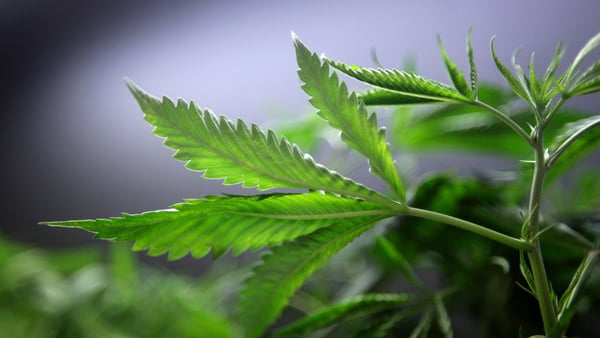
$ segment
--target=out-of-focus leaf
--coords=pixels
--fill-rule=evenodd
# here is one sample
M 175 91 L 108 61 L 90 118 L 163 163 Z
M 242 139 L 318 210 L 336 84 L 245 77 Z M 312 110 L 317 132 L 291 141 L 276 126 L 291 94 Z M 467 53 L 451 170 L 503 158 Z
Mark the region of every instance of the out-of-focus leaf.
M 559 130 L 554 137 L 550 148 L 551 156 L 547 164 L 552 167 L 548 175 L 547 181 L 551 182 L 555 180 L 588 155 L 600 147 L 600 118 L 596 115 L 565 124 Z
M 568 84 L 572 80 L 579 66 L 585 57 L 595 49 L 600 46 L 600 33 L 598 33 L 588 41 L 582 48 L 578 53 L 569 67 L 565 73 L 566 75 L 565 80 Z
M 247 337 L 257 337 L 262 335 L 264 331 L 279 315 L 293 294 L 309 276 L 324 264 L 336 253 L 371 227 L 377 220 L 354 218 L 353 219 L 341 220 L 336 225 L 297 239 L 274 248 L 272 254 L 264 256 L 262 265 L 257 266 L 253 271 L 254 275 L 249 279 L 241 293 L 241 300 L 239 304 L 241 321 Z
M 405 305 L 415 301 L 415 297 L 404 294 L 370 294 L 357 297 L 348 301 L 332 305 L 309 315 L 301 319 L 278 331 L 279 334 L 296 334 L 312 332 L 317 330 L 349 319 L 385 311 Z

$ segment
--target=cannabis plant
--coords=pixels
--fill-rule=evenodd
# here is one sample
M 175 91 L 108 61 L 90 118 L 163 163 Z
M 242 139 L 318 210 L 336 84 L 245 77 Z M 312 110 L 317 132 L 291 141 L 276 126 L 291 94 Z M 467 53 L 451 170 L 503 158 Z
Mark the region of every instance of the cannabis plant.
M 203 177 L 262 191 L 276 188 L 286 192 L 214 196 L 186 200 L 167 209 L 105 219 L 51 222 L 47 225 L 83 228 L 104 239 L 135 242 L 133 250 L 147 250 L 150 255 L 168 254 L 169 259 L 177 259 L 189 254 L 198 259 L 212 252 L 213 257 L 266 249 L 239 294 L 239 322 L 246 337 L 264 336 L 306 280 L 351 242 L 386 219 L 392 221 L 376 241 L 375 251 L 395 268 L 414 289 L 412 293 L 370 292 L 324 306 L 293 323 L 269 332 L 281 335 L 303 335 L 342 323 L 349 318 L 362 317 L 345 335 L 380 337 L 392 334 L 405 320 L 415 326 L 405 334 L 418 338 L 433 334 L 452 338 L 452 313 L 446 310 L 446 302 L 464 286 L 473 288 L 465 293 L 477 294 L 478 284 L 460 283 L 461 274 L 453 274 L 449 288 L 430 289 L 411 265 L 416 251 L 438 250 L 447 271 L 461 266 L 462 252 L 470 249 L 508 269 L 515 264 L 522 275 L 508 284 L 518 283 L 537 300 L 541 322 L 539 336 L 564 337 L 600 255 L 597 237 L 567 218 L 560 219 L 546 203 L 545 188 L 600 143 L 600 116 L 578 114 L 563 109 L 568 99 L 600 91 L 600 60 L 585 68 L 582 61 L 600 45 L 600 33 L 590 40 L 561 74 L 558 69 L 565 50 L 560 43 L 544 74 L 536 72 L 533 54 L 527 71 L 513 58 L 513 71 L 503 63 L 491 44 L 492 59 L 512 91 L 490 94 L 489 86 L 479 84 L 470 35 L 467 40 L 468 77 L 460 70 L 439 41 L 440 51 L 452 84 L 446 84 L 400 69 L 365 68 L 336 61 L 311 51 L 293 34 L 293 39 L 302 87 L 320 116 L 339 132 L 342 142 L 367 160 L 370 173 L 382 179 L 388 190 L 379 192 L 319 163 L 285 137 L 240 120 L 233 122 L 191 102 L 153 97 L 128 80 L 128 86 L 155 132 L 189 169 L 203 172 Z M 511 189 L 495 189 L 483 181 L 456 180 L 448 175 L 435 176 L 422 182 L 405 182 L 406 175 L 400 175 L 386 132 L 369 106 L 438 105 L 438 111 L 410 111 L 411 121 L 401 118 L 408 110 L 396 109 L 392 139 L 412 142 L 414 150 L 427 143 L 451 143 L 463 136 L 470 146 L 519 154 L 519 173 L 512 177 Z M 570 275 L 565 286 L 553 287 L 546 271 L 545 254 L 556 244 L 569 244 L 564 252 L 581 263 L 564 268 Z M 373 88 L 354 93 L 338 78 L 338 71 Z M 481 302 L 494 298 L 494 291 L 488 290 Z M 492 257 L 483 243 L 495 243 Z M 515 110 L 513 96 L 526 104 Z M 474 276 L 466 263 L 461 271 Z M 462 244 L 452 247 L 453 238 Z M 471 234 L 464 242 L 462 234 Z

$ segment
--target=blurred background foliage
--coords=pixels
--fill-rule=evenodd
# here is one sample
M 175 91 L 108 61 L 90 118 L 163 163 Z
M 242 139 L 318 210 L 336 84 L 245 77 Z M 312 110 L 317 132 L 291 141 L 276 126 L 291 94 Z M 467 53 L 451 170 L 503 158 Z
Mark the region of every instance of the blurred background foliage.
M 100 248 L 69 249 L 57 251 L 41 250 L 13 243 L 0 236 L 0 337 L 56 337 L 99 337 L 116 338 L 145 337 L 238 337 L 239 333 L 234 322 L 229 318 L 227 307 L 241 279 L 240 273 L 245 269 L 236 269 L 226 264 L 214 266 L 220 271 L 208 271 L 200 280 L 177 275 L 139 264 L 135 254 L 130 251 L 130 246 L 119 243 L 108 246 L 107 250 Z

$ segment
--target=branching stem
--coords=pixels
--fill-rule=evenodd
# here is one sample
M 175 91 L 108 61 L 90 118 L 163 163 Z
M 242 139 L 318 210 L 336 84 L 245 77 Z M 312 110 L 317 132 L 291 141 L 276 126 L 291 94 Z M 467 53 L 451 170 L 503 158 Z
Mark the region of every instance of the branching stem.
M 546 170 L 545 161 L 545 152 L 543 144 L 543 127 L 537 130 L 537 134 L 534 140 L 535 166 L 531 187 L 528 211 L 529 215 L 528 232 L 526 236 L 531 242 L 533 249 L 527 252 L 534 280 L 535 294 L 538 300 L 544 326 L 545 334 L 549 335 L 557 324 L 556 314 L 552 299 L 547 276 L 545 269 L 541 251 L 539 238 L 540 206 Z

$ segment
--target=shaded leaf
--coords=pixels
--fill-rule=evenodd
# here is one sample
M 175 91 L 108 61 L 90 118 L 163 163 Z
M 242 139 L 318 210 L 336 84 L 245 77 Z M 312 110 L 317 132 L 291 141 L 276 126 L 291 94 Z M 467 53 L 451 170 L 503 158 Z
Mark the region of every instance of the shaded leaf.
M 244 288 L 241 292 L 239 307 L 242 325 L 246 330 L 246 334 L 250 337 L 258 337 L 274 322 L 295 292 L 311 274 L 327 262 L 329 258 L 367 230 L 383 217 L 358 217 L 344 220 L 338 219 L 338 223 L 333 226 L 319 230 L 309 235 L 273 248 L 272 254 L 268 254 L 263 257 L 263 264 L 257 266 L 253 271 L 253 276 L 248 279 Z
M 384 255 L 394 264 L 394 269 L 399 269 L 408 283 L 418 288 L 425 288 L 422 282 L 418 278 L 415 272 L 408 261 L 401 252 L 397 250 L 395 246 L 384 236 L 378 236 L 376 244 L 376 248 Z
M 171 209 L 148 212 L 140 214 L 125 214 L 121 217 L 108 219 L 50 222 L 45 223 L 52 226 L 77 227 L 96 233 L 98 238 L 126 241 L 135 241 L 134 250 L 149 249 L 149 255 L 159 255 L 169 251 L 169 259 L 179 258 L 190 252 L 194 258 L 204 257 L 212 248 L 214 257 L 219 257 L 231 248 L 234 256 L 248 249 L 256 250 L 265 246 L 277 244 L 312 232 L 320 228 L 336 225 L 345 219 L 357 217 L 381 217 L 385 212 L 381 206 L 364 201 L 313 192 L 305 194 L 282 194 L 247 196 L 209 197 L 202 200 L 188 200 L 184 203 L 174 205 Z
M 300 188 L 326 191 L 368 199 L 387 200 L 383 196 L 314 162 L 313 158 L 304 153 L 295 145 L 290 143 L 284 138 L 279 138 L 271 131 L 263 132 L 256 124 L 249 127 L 239 119 L 236 125 L 224 116 L 217 118 L 211 111 L 198 108 L 194 102 L 188 104 L 180 99 L 176 105 L 169 99 L 165 97 L 161 100 L 151 96 L 131 83 L 127 84 L 145 114 L 145 119 L 156 128 L 152 131 L 157 135 L 163 137 L 165 145 L 176 150 L 174 157 L 186 162 L 186 167 L 193 170 L 204 171 L 203 178 L 224 179 L 224 184 L 240 184 L 244 187 L 256 187 L 260 190 L 275 188 Z
M 413 330 L 411 333 L 410 338 L 426 338 L 428 337 L 432 319 L 433 315 L 432 314 L 432 310 L 426 311 L 419 321 L 417 325 Z
M 385 129 L 379 129 L 375 113 L 369 114 L 363 104 L 359 102 L 354 93 L 349 94 L 348 90 L 345 84 L 339 81 L 335 73 L 331 73 L 327 63 L 322 63 L 317 54 L 309 50 L 295 35 L 294 42 L 299 69 L 297 74 L 304 83 L 302 87 L 307 94 L 311 97 L 310 101 L 313 106 L 319 110 L 318 114 L 329 122 L 331 126 L 341 131 L 341 137 L 343 141 L 368 159 L 372 173 L 380 177 L 388 183 L 392 191 L 396 194 L 400 201 L 404 203 L 404 188 L 398 176 L 397 170 L 389 146 L 385 138 Z
M 376 313 L 370 316 L 360 330 L 354 337 L 359 338 L 384 338 L 390 336 L 390 332 L 394 327 L 397 324 L 409 315 L 404 311 L 397 311 L 391 310 L 391 311 L 380 313 Z
M 513 156 L 520 159 L 530 154 L 530 147 L 500 120 L 481 108 L 470 104 L 451 104 L 399 112 L 393 115 L 392 130 L 393 140 L 396 145 L 415 151 L 432 150 L 437 151 L 450 149 L 461 151 L 478 151 L 487 153 L 492 152 Z M 478 91 L 480 99 L 494 106 L 504 107 L 503 111 L 518 123 L 523 124 L 528 121 L 529 115 L 523 108 L 509 104 L 515 101 L 517 97 L 511 92 L 503 88 L 486 84 L 481 84 Z
M 448 338 L 452 338 L 453 336 L 451 321 L 441 297 L 437 296 L 434 299 L 435 309 L 438 327 L 443 337 Z
M 312 332 L 325 327 L 359 316 L 363 316 L 374 313 L 381 312 L 405 305 L 415 301 L 415 297 L 404 294 L 369 294 L 359 296 L 347 301 L 329 306 L 295 322 L 284 328 L 279 331 L 280 334 L 296 334 Z
M 327 125 L 323 124 L 321 118 L 312 114 L 310 114 L 296 120 L 290 121 L 289 120 L 277 122 L 273 129 L 280 134 L 285 136 L 289 141 L 295 143 L 305 151 L 310 152 L 317 151 L 322 144 L 327 133 L 325 133 Z
M 364 91 L 358 93 L 359 98 L 364 104 L 369 105 L 395 105 L 418 104 L 443 103 L 443 101 L 438 101 L 438 100 L 408 95 L 388 90 L 377 88 Z

